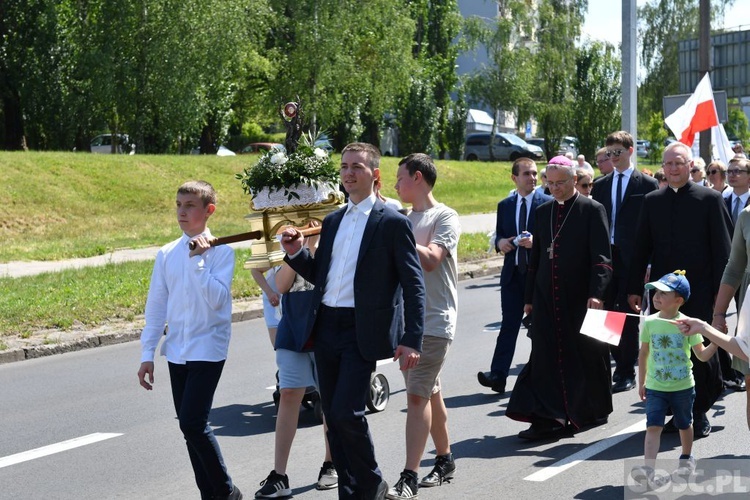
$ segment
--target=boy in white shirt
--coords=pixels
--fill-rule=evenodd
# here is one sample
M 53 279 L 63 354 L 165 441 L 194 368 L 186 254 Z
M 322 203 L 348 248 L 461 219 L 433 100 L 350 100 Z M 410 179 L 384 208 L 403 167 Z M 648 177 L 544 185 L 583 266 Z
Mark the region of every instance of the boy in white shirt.
M 208 422 L 208 417 L 227 354 L 231 330 L 231 312 L 232 304 L 231 285 L 234 269 L 234 251 L 230 246 L 210 246 L 211 234 L 206 225 L 216 208 L 216 194 L 212 185 L 203 181 L 189 181 L 179 187 L 176 198 L 176 217 L 184 235 L 160 249 L 155 260 L 145 311 L 146 325 L 141 333 L 142 356 L 138 375 L 141 386 L 150 391 L 154 382 L 154 358 L 157 345 L 164 335 L 160 353 L 167 358 L 174 403 L 181 430 L 185 438 L 201 499 L 241 499 L 242 495 L 229 476 L 217 441 Z

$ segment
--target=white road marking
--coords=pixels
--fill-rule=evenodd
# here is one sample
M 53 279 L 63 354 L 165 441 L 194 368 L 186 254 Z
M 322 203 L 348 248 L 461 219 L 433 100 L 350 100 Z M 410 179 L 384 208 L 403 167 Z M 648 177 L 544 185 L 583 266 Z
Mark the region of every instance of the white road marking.
M 538 482 L 542 482 L 590 458 L 646 429 L 646 419 L 644 419 L 618 432 L 612 436 L 585 448 L 551 465 L 524 478 L 524 480 Z
M 27 451 L 5 457 L 0 458 L 0 468 L 2 468 L 24 462 L 91 444 L 123 435 L 119 433 L 94 433 L 88 435 Z

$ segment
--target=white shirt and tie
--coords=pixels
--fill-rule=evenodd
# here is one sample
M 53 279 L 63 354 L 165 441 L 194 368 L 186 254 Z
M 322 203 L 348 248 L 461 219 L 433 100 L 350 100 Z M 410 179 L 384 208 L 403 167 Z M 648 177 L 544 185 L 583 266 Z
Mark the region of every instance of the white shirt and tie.
M 733 224 L 736 224 L 739 214 L 745 207 L 750 197 L 750 191 L 746 191 L 746 192 L 740 195 L 736 195 L 733 191 L 728 197 L 730 201 L 730 215 L 731 215 Z
M 628 168 L 622 172 L 615 170 L 613 173 L 613 180 L 611 194 L 612 214 L 610 228 L 611 244 L 614 245 L 615 239 L 615 223 L 617 215 L 617 208 L 622 202 L 631 176 L 634 170 L 634 167 L 631 163 Z
M 330 307 L 354 308 L 354 279 L 357 261 L 366 224 L 377 198 L 373 194 L 356 205 L 349 199 L 347 208 L 336 233 L 331 254 L 331 261 L 324 288 L 322 303 Z

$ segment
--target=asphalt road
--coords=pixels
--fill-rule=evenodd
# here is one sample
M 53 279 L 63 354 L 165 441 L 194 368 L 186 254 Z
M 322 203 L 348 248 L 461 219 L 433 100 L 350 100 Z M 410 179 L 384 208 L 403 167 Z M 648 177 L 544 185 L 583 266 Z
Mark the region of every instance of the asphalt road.
M 139 343 L 132 342 L 0 366 L 0 499 L 52 498 L 57 499 L 183 499 L 198 498 L 184 445 L 174 415 L 164 358 L 157 360 L 155 391 L 147 392 L 138 386 Z M 607 424 L 554 442 L 526 443 L 515 435 L 526 426 L 503 416 L 509 395 L 499 396 L 477 385 L 475 372 L 488 369 L 500 319 L 498 275 L 460 282 L 458 332 L 443 374 L 444 393 L 449 412 L 452 446 L 458 468 L 455 481 L 437 488 L 419 490 L 421 499 L 569 498 L 592 499 L 624 498 L 626 460 L 642 457 L 644 410 L 635 391 L 614 395 L 615 410 Z M 275 366 L 273 352 L 261 319 L 235 323 L 229 358 L 215 400 L 211 418 L 232 477 L 249 499 L 272 468 L 274 409 L 272 400 Z M 387 482 L 394 483 L 403 467 L 404 449 L 405 396 L 402 377 L 393 363 L 379 367 L 391 385 L 391 400 L 384 412 L 368 416 L 378 457 Z M 696 441 L 693 453 L 700 459 L 711 457 L 742 458 L 747 462 L 750 437 L 745 420 L 745 394 L 728 392 L 709 414 L 714 430 L 710 437 Z M 313 489 L 323 457 L 322 429 L 311 411 L 301 409 L 300 426 L 292 451 L 288 471 L 295 498 L 336 498 L 336 492 L 319 492 Z M 514 363 L 514 374 L 528 358 L 529 342 L 522 329 Z M 676 458 L 680 451 L 677 435 L 666 435 L 662 442 L 661 456 Z M 429 442 L 419 475 L 424 476 L 431 467 L 434 450 Z

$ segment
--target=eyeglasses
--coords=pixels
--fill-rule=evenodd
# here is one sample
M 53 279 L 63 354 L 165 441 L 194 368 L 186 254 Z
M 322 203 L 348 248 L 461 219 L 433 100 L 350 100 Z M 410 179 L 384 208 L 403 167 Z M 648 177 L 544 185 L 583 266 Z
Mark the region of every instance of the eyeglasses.
M 727 172 L 728 175 L 739 175 L 744 173 L 748 173 L 748 170 L 744 169 L 728 169 Z
M 661 165 L 665 168 L 675 168 L 673 167 L 682 168 L 684 167 L 688 164 L 685 162 L 666 162 Z
M 696 168 L 694 168 L 690 170 L 690 173 L 695 173 L 700 172 L 700 169 Z
M 597 159 L 596 162 L 598 164 L 603 164 L 609 161 L 609 158 L 607 154 L 607 158 L 601 159 Z
M 562 181 L 550 182 L 548 182 L 548 186 L 551 188 L 559 188 L 564 186 L 572 180 L 572 178 L 570 178 L 570 179 Z
M 606 155 L 609 159 L 613 156 L 618 157 L 625 151 L 627 150 L 621 148 L 619 149 L 611 150 L 607 150 Z
M 720 170 L 716 169 L 711 169 L 713 170 L 709 170 L 708 173 L 710 175 L 714 175 L 720 172 Z

